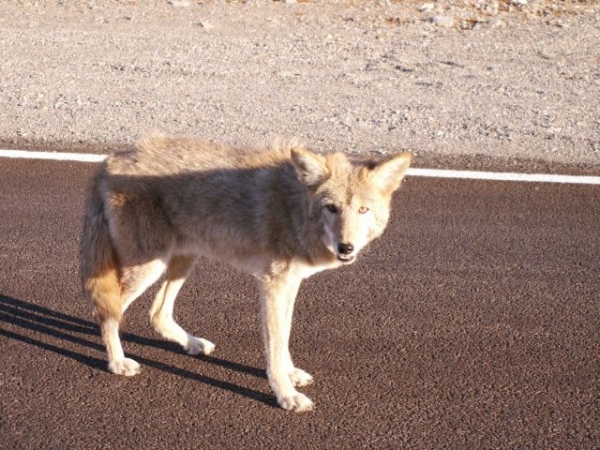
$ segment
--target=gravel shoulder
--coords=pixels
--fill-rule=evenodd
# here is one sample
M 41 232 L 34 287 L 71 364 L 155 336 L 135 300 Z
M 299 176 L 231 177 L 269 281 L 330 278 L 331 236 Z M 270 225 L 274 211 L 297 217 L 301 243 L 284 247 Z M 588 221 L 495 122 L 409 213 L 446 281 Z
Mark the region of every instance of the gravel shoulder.
M 401 149 L 415 152 L 417 164 L 458 167 L 525 166 L 546 168 L 572 166 L 586 172 L 597 172 L 600 156 L 600 7 L 594 2 L 499 1 L 379 2 L 219 2 L 153 1 L 64 1 L 38 2 L 15 1 L 3 6 L 4 13 L 0 18 L 0 144 L 4 147 L 93 148 L 103 152 L 114 146 L 124 146 L 154 130 L 242 144 L 258 145 L 277 136 L 300 136 L 312 149 L 384 154 Z

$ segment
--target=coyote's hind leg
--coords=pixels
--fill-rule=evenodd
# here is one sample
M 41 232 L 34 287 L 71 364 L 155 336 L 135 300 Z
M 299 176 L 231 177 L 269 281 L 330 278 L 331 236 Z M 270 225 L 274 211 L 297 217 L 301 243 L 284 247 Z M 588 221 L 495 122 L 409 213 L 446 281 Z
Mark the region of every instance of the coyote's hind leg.
M 128 306 L 162 275 L 164 271 L 165 265 L 162 260 L 158 259 L 145 264 L 136 266 L 125 269 L 121 281 L 121 289 L 120 302 L 121 314 L 124 313 Z M 131 376 L 135 375 L 140 372 L 140 365 L 134 360 L 130 358 L 125 358 L 119 334 L 120 317 L 106 316 L 101 318 L 100 326 L 103 339 L 106 345 L 108 356 L 108 367 L 110 371 L 118 375 Z
M 201 354 L 208 355 L 214 350 L 215 346 L 212 342 L 201 338 L 198 338 L 186 332 L 180 325 L 176 323 L 173 317 L 173 310 L 176 297 L 181 287 L 189 275 L 193 266 L 195 261 L 195 257 L 187 255 L 178 255 L 172 257 L 168 264 L 166 272 L 166 278 L 157 295 L 152 305 L 150 312 L 151 321 L 156 331 L 166 339 L 180 344 L 187 353 L 194 355 Z

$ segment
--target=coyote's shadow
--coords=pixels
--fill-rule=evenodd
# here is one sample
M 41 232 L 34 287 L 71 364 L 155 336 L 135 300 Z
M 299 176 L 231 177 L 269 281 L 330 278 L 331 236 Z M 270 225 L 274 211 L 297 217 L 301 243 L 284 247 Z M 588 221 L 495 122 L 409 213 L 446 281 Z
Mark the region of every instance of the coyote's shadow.
M 29 336 L 31 331 L 91 349 L 104 352 L 105 348 L 101 341 L 98 326 L 92 322 L 7 296 L 0 294 L 0 335 L 67 357 L 96 369 L 106 371 L 107 361 L 46 342 L 42 339 Z M 247 397 L 274 407 L 278 405 L 273 396 L 190 371 L 136 355 L 130 355 L 142 364 L 174 375 L 193 380 Z M 220 366 L 227 369 L 248 374 L 262 378 L 266 378 L 264 370 L 213 357 L 199 356 L 200 361 Z M 142 337 L 129 333 L 122 333 L 122 340 L 170 351 L 180 351 L 180 347 L 170 342 Z M 23 334 L 8 330 L 1 324 L 10 324 L 23 330 Z

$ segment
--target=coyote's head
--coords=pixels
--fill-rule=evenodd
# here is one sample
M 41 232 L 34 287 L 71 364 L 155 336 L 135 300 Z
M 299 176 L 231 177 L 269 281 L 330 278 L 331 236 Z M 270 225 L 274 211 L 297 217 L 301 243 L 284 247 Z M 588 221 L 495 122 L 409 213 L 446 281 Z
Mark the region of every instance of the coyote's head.
M 302 149 L 292 149 L 292 159 L 304 184 L 308 187 L 312 199 L 310 215 L 312 221 L 322 225 L 322 240 L 329 251 L 342 263 L 352 263 L 360 251 L 370 242 L 382 234 L 389 220 L 391 198 L 394 191 L 398 189 L 408 169 L 411 159 L 411 153 L 403 153 L 378 161 L 370 161 L 353 163 L 342 153 L 331 154 L 324 157 Z

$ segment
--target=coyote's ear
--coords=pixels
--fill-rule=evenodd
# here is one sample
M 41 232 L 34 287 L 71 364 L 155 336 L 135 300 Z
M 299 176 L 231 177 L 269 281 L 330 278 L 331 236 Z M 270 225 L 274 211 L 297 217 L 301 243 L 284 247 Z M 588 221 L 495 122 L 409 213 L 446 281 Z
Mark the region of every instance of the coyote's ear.
M 400 185 L 408 170 L 412 157 L 411 153 L 406 152 L 404 153 L 400 153 L 388 159 L 383 160 L 372 169 L 369 175 L 370 179 L 384 192 L 390 194 L 399 188 Z
M 321 184 L 331 176 L 331 170 L 326 166 L 324 158 L 318 155 L 306 150 L 298 148 L 293 148 L 291 151 L 291 157 L 303 183 L 308 187 L 312 189 L 316 189 Z

